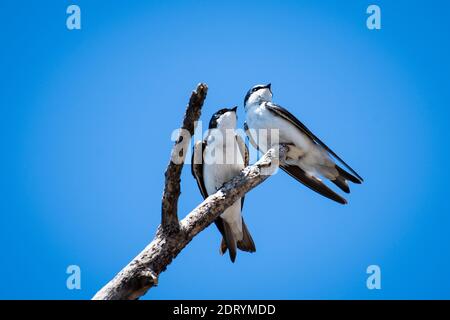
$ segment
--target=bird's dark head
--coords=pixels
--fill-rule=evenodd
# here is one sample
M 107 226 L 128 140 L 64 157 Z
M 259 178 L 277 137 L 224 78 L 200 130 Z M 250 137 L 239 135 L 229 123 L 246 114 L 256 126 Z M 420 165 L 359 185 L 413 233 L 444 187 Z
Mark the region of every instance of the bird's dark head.
M 234 129 L 236 128 L 237 116 L 236 111 L 237 113 L 237 105 L 236 107 L 230 108 L 231 109 L 225 108 L 217 111 L 217 112 L 213 114 L 209 123 L 209 129 Z
M 267 101 L 271 102 L 272 100 L 272 96 L 271 85 L 270 83 L 266 85 L 257 85 L 251 88 L 247 93 L 244 100 L 244 106 L 246 107 L 253 104 L 258 104 L 262 102 Z

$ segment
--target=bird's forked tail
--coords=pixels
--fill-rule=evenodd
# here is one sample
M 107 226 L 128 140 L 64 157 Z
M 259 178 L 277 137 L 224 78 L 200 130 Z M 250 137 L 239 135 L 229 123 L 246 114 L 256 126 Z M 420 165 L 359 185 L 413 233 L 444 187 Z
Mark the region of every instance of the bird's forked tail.
M 256 248 L 254 242 L 248 229 L 242 217 L 242 240 L 236 240 L 234 235 L 228 223 L 224 220 L 222 220 L 223 224 L 223 236 L 220 248 L 220 253 L 223 255 L 228 249 L 231 261 L 234 262 L 236 258 L 236 248 L 237 248 L 243 251 L 250 252 L 255 252 Z

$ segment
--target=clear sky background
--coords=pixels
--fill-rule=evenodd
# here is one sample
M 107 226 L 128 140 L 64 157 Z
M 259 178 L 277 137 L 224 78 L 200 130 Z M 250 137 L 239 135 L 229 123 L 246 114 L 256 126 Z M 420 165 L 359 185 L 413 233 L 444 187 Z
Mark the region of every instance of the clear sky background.
M 275 101 L 289 109 L 365 178 L 365 184 L 352 186 L 346 207 L 319 196 L 281 172 L 247 195 L 244 214 L 258 251 L 253 254 L 239 252 L 235 264 L 218 254 L 220 235 L 213 225 L 196 237 L 160 277 L 160 285 L 145 296 L 150 299 L 185 298 L 337 299 L 450 298 L 449 150 L 448 143 L 450 84 L 448 1 L 374 1 L 382 9 L 382 30 L 372 31 L 366 27 L 368 1 L 85 1 L 0 1 L 0 146 L 1 150 L 0 183 L 0 298 L 59 299 L 88 299 L 152 240 L 159 221 L 164 172 L 172 145 L 170 134 L 179 126 L 190 92 L 201 81 L 210 87 L 202 118 L 206 122 L 217 109 L 238 105 L 239 125 L 244 124 L 243 97 L 254 84 L 271 82 Z M 179 215 L 184 216 L 202 200 L 188 166 L 183 170 Z M 74 2 L 82 9 L 82 30 L 69 31 L 66 27 L 66 7 Z M 366 289 L 367 265 L 380 265 L 382 273 L 382 290 Z M 81 290 L 66 289 L 66 266 L 74 264 L 81 266 Z

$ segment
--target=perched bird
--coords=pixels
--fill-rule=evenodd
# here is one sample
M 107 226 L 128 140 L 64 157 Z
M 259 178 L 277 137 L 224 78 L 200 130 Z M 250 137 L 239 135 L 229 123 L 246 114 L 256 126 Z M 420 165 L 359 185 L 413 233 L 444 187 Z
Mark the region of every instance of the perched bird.
M 267 85 L 257 85 L 250 89 L 245 97 L 244 103 L 246 114 L 246 120 L 244 127 L 249 140 L 255 148 L 265 152 L 277 143 L 287 144 L 289 148 L 285 161 L 279 165 L 286 172 L 297 180 L 318 193 L 339 203 L 346 204 L 346 200 L 323 183 L 320 177 L 328 179 L 346 193 L 350 192 L 347 180 L 357 184 L 362 183 L 363 179 L 333 151 L 292 114 L 281 106 L 272 103 L 271 83 Z M 347 169 L 345 170 L 335 163 L 336 159 Z M 264 132 L 263 136 L 258 132 Z M 278 136 L 273 135 L 277 132 Z
M 237 117 L 236 113 L 237 107 L 230 109 L 222 109 L 216 112 L 210 120 L 208 133 L 203 141 L 199 141 L 195 143 L 193 152 L 191 165 L 192 173 L 197 182 L 198 186 L 203 197 L 205 198 L 214 193 L 226 183 L 240 173 L 240 171 L 248 165 L 249 158 L 248 149 L 241 137 L 235 131 L 236 127 Z M 249 252 L 255 252 L 256 250 L 254 242 L 244 222 L 241 212 L 244 201 L 244 197 L 239 199 L 231 206 L 222 213 L 215 221 L 216 225 L 223 237 L 220 248 L 220 253 L 223 255 L 228 249 L 231 261 L 234 262 L 236 257 L 236 248 Z

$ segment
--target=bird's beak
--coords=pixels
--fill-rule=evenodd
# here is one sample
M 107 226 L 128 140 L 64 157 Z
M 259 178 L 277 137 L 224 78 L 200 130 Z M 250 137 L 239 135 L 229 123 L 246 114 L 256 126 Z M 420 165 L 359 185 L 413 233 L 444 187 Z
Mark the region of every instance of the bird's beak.
M 267 84 L 265 87 L 266 89 L 267 87 L 272 94 L 271 87 L 271 83 Z
M 233 107 L 235 108 L 229 109 L 232 111 L 236 113 L 237 111 L 237 106 Z

